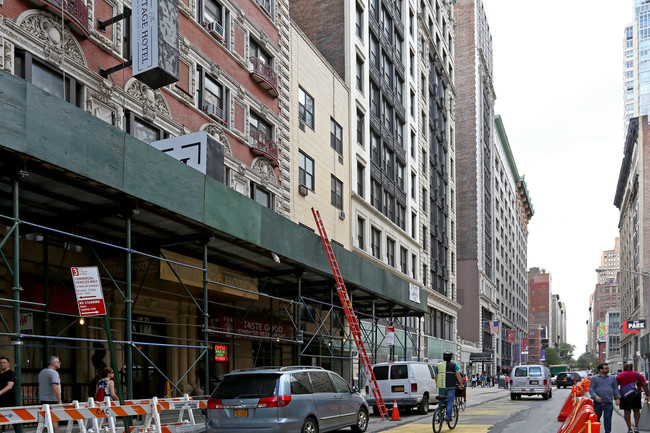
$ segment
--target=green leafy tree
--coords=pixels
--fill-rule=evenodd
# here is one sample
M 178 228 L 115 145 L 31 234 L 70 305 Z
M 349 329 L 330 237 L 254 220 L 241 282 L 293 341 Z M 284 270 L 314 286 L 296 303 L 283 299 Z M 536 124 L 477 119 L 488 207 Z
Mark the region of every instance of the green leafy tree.
M 599 363 L 598 358 L 594 354 L 590 353 L 583 353 L 576 361 L 576 367 L 580 369 L 595 372 Z
M 561 359 L 562 363 L 570 364 L 571 365 L 575 363 L 575 361 L 573 358 L 573 353 L 575 349 L 575 346 L 565 342 L 559 344 L 558 353 Z
M 546 360 L 544 361 L 545 365 L 549 366 L 552 365 L 562 364 L 562 361 L 556 349 L 554 348 L 549 347 L 545 349 L 545 356 Z

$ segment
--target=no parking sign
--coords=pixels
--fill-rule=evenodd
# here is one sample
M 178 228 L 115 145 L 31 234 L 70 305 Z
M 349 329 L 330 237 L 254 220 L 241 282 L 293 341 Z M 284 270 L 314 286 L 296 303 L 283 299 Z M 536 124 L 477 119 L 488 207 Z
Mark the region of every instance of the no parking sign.
M 97 267 L 72 267 L 71 270 L 74 287 L 78 305 L 79 313 L 81 317 L 100 315 L 106 315 L 105 305 L 99 272 Z

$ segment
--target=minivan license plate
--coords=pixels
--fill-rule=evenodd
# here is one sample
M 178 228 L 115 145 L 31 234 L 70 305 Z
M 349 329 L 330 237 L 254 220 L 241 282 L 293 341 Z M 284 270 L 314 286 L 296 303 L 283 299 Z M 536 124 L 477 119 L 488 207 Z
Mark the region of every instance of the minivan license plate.
M 532 385 L 538 385 L 539 383 L 539 381 L 537 380 L 531 380 L 530 383 Z
M 236 409 L 238 410 L 234 410 L 234 416 L 237 417 L 247 417 L 248 415 L 248 410 L 246 409 Z
M 402 385 L 400 386 L 393 386 L 392 389 L 393 392 L 404 392 L 404 386 Z

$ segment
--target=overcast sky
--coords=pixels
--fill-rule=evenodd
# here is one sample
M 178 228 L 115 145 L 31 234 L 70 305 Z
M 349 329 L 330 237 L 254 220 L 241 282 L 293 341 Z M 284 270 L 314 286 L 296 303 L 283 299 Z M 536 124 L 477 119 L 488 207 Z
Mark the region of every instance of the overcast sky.
M 585 351 L 587 339 L 588 297 L 594 290 L 602 251 L 612 249 L 618 232 L 618 210 L 613 204 L 623 152 L 623 39 L 625 25 L 633 21 L 633 0 L 548 0 L 541 2 L 496 0 L 483 0 L 493 39 L 494 85 L 497 99 L 495 113 L 501 115 L 520 175 L 524 175 L 535 212 L 529 226 L 528 266 L 544 268 L 551 273 L 553 291 L 567 305 L 567 342 L 576 346 L 575 358 Z

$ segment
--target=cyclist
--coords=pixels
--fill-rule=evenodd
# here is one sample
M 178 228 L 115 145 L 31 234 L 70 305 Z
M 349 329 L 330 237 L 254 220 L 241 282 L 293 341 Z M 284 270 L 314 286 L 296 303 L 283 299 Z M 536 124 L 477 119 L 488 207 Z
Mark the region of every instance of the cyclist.
M 463 373 L 460 373 L 462 380 L 456 382 L 456 391 L 455 396 L 458 398 L 462 398 L 464 403 L 466 400 L 467 376 Z M 462 389 L 461 387 L 462 384 Z
M 445 421 L 451 421 L 454 401 L 455 401 L 456 383 L 459 383 L 459 389 L 464 389 L 463 382 L 460 372 L 460 367 L 455 364 L 452 360 L 453 355 L 451 351 L 446 351 L 443 355 L 443 361 L 436 365 L 434 369 L 436 382 L 439 390 L 439 395 L 445 397 L 447 405 L 446 410 L 446 416 Z

